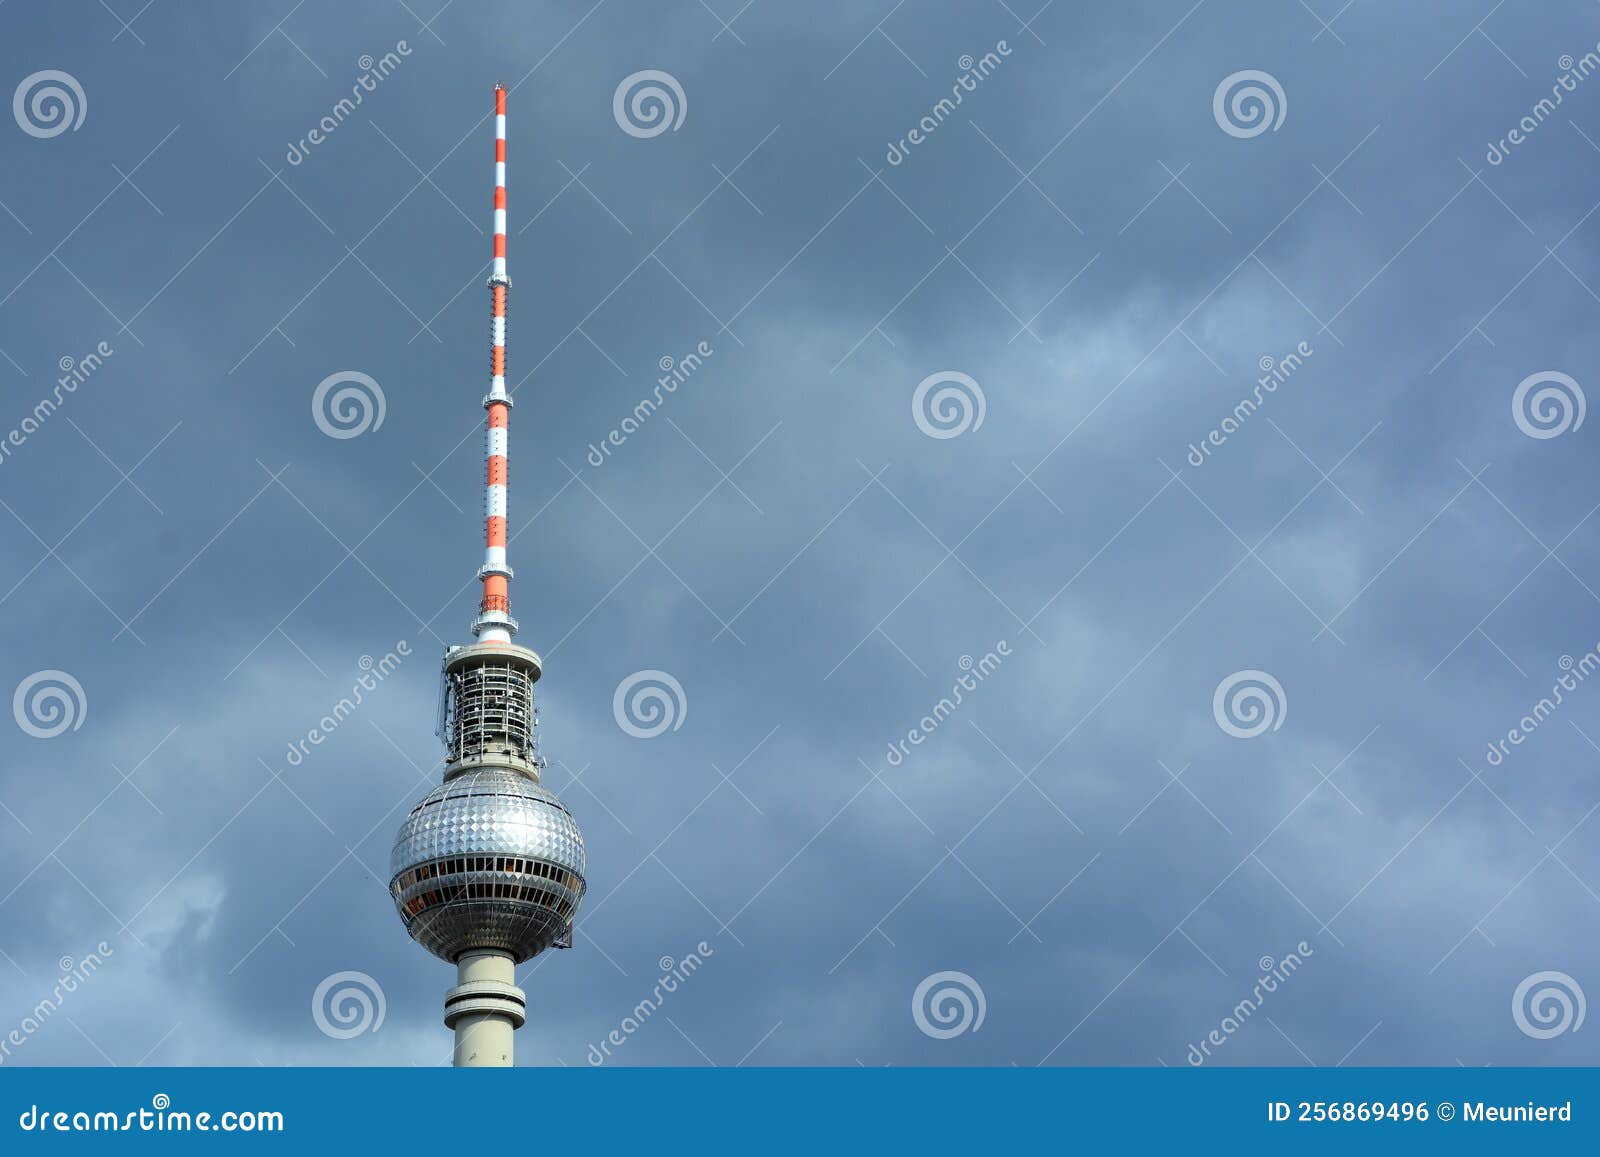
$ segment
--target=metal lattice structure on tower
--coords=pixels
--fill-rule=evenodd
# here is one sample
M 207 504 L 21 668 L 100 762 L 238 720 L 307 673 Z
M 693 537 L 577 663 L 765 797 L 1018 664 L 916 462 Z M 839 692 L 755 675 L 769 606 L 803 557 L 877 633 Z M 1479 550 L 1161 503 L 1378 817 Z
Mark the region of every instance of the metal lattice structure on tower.
M 510 612 L 507 549 L 508 420 L 512 402 L 505 383 L 505 317 L 510 281 L 506 268 L 506 89 L 495 86 L 495 170 L 493 264 L 488 284 L 491 295 L 491 385 L 483 403 L 486 413 L 485 558 L 478 572 L 483 590 L 471 645 L 448 647 L 443 661 L 439 731 L 446 748 L 443 783 L 414 807 L 398 834 L 391 856 L 391 893 L 409 934 L 432 953 L 458 966 L 458 984 L 445 995 L 445 1024 L 455 1031 L 455 1065 L 502 1066 L 512 1064 L 512 1032 L 526 1021 L 526 995 L 515 985 L 515 966 L 550 947 L 570 946 L 573 917 L 585 891 L 586 856 L 580 829 L 558 797 L 540 784 L 543 761 L 539 754 L 534 686 L 543 669 L 537 653 L 512 641 L 519 627 Z

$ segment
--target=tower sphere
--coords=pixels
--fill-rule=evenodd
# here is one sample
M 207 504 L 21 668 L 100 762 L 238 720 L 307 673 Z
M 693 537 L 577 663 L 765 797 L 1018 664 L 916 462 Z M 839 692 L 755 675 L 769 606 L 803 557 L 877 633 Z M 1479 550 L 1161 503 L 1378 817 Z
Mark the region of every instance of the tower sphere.
M 432 791 L 413 809 L 398 833 L 391 857 L 391 893 L 410 935 L 435 955 L 453 964 L 467 951 L 491 949 L 507 952 L 520 964 L 565 937 L 585 888 L 586 855 L 579 827 L 557 796 L 521 772 L 499 767 L 481 767 L 460 773 Z

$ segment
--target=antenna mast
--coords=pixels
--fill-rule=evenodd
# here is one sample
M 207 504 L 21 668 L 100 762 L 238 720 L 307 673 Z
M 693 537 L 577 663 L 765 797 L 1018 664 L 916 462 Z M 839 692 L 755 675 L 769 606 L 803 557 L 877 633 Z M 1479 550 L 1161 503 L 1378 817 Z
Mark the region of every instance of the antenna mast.
M 495 180 L 493 207 L 492 271 L 488 283 L 491 294 L 491 385 L 483 403 L 486 410 L 486 554 L 478 576 L 483 584 L 483 595 L 473 631 L 482 644 L 509 644 L 518 627 L 510 612 L 508 584 L 513 573 L 506 559 L 507 525 L 508 418 L 512 401 L 505 386 L 505 332 L 507 295 L 511 285 L 506 263 L 506 89 L 498 83 L 495 87 Z

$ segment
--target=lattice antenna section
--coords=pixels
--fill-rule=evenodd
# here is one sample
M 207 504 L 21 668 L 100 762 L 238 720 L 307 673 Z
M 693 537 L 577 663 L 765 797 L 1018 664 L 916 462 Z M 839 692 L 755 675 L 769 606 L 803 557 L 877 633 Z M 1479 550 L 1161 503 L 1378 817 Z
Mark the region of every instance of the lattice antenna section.
M 536 656 L 522 648 L 505 649 L 476 646 L 456 648 L 446 655 L 440 731 L 446 747 L 446 778 L 469 766 L 498 765 L 519 770 L 537 780 L 543 765 L 538 739 L 538 710 L 533 686 L 540 674 Z

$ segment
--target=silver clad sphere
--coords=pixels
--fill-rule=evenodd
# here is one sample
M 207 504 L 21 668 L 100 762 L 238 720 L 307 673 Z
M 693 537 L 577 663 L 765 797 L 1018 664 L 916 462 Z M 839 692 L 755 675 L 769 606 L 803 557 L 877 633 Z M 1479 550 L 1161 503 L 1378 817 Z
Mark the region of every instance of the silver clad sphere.
M 518 772 L 496 767 L 483 767 L 459 774 L 428 794 L 411 812 L 397 835 L 391 858 L 391 893 L 410 935 L 434 954 L 451 963 L 469 949 L 498 949 L 509 953 L 520 963 L 565 938 L 585 889 L 586 854 L 578 825 L 556 795 Z

